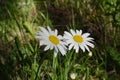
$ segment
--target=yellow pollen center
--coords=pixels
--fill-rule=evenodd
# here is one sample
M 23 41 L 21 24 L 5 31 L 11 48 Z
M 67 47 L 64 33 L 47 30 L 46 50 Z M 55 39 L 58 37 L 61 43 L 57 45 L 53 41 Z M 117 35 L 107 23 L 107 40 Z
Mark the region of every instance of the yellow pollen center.
M 56 36 L 52 35 L 51 36 L 50 34 L 49 39 L 52 43 L 56 45 L 59 44 L 60 41 L 59 40 Z
M 78 35 L 74 35 L 76 36 L 73 36 L 73 38 L 75 42 L 82 43 L 84 41 L 82 36 Z

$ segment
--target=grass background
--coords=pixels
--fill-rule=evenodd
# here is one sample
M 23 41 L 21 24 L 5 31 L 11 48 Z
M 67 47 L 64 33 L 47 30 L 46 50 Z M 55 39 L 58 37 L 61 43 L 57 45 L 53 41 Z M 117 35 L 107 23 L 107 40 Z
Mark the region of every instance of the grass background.
M 120 0 L 0 0 L 0 80 L 55 80 L 53 77 L 57 80 L 71 80 L 70 75 L 72 73 L 77 73 L 77 75 L 76 80 L 119 80 L 120 78 L 120 22 Z M 48 51 L 44 52 L 43 49 L 45 47 L 39 47 L 39 42 L 35 37 L 37 32 L 39 31 L 38 26 L 42 26 L 45 27 L 48 25 L 53 29 L 58 29 L 59 33 L 59 34 L 63 35 L 64 30 L 69 30 L 70 28 L 75 29 L 82 29 L 84 33 L 85 32 L 89 32 L 94 39 L 95 43 L 95 48 L 91 50 L 94 56 L 90 57 L 89 57 L 87 51 L 86 53 L 82 53 L 81 51 L 77 54 L 74 53 L 74 51 L 70 52 L 67 53 L 70 55 L 64 56 L 58 55 L 57 59 L 55 60 L 56 62 L 55 66 L 53 66 L 53 55 L 52 51 Z

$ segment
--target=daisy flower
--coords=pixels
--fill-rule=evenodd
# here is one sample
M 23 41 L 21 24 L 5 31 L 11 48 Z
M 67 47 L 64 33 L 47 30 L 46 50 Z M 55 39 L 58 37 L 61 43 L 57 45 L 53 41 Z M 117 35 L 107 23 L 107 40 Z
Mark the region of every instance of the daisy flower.
M 65 45 L 66 43 L 62 41 L 63 37 L 60 35 L 58 35 L 58 31 L 56 29 L 53 31 L 51 30 L 49 26 L 48 25 L 47 29 L 46 29 L 42 27 L 40 27 L 40 30 L 42 31 L 38 32 L 38 36 L 37 37 L 40 41 L 40 46 L 45 45 L 47 46 L 44 48 L 44 51 L 49 50 L 49 49 L 52 50 L 54 49 L 54 55 L 56 56 L 59 51 L 60 51 L 62 55 L 66 55 L 66 46 Z
M 94 45 L 90 42 L 93 42 L 93 38 L 89 37 L 90 33 L 86 33 L 82 34 L 82 30 L 78 30 L 74 31 L 75 30 L 70 29 L 70 33 L 66 31 L 64 33 L 64 37 L 65 41 L 69 46 L 69 50 L 73 49 L 71 48 L 75 49 L 76 53 L 80 52 L 79 51 L 79 48 L 81 48 L 84 53 L 85 51 L 86 49 L 89 53 L 90 52 L 89 47 L 95 48 L 94 47 Z

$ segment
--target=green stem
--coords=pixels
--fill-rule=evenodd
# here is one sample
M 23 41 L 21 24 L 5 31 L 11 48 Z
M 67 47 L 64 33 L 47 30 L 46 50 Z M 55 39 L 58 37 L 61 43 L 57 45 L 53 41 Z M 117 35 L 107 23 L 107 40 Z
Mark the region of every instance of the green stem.
M 88 67 L 87 66 L 86 72 L 86 76 L 85 80 L 88 80 L 89 78 L 89 74 L 90 72 Z
M 36 75 L 35 80 L 37 80 L 38 75 L 40 67 L 40 64 L 39 64 Z
M 72 56 L 74 51 L 71 52 L 68 52 L 69 55 L 65 57 L 67 58 L 67 59 L 65 63 L 66 63 L 65 66 L 65 76 L 64 74 L 65 80 L 68 80 L 68 73 L 72 62 L 71 61 Z
M 53 54 L 53 80 L 57 80 L 57 75 L 56 71 L 57 65 L 57 55 L 56 58 Z

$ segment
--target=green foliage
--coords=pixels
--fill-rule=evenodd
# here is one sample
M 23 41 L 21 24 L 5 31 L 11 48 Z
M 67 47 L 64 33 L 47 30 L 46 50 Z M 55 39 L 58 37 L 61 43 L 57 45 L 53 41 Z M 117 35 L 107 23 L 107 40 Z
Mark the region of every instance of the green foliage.
M 108 56 L 107 61 L 108 62 L 107 66 L 107 70 L 108 70 L 110 71 L 107 73 L 115 73 L 113 74 L 108 74 L 108 77 L 109 75 L 108 79 L 111 80 L 115 79 L 116 80 L 120 79 L 119 74 L 116 73 L 120 73 L 119 70 L 120 72 L 120 58 L 119 60 L 120 55 L 118 51 L 113 47 L 107 46 L 106 49 L 106 51 L 108 55 L 106 56 Z M 112 69 L 110 70 L 108 69 Z
M 120 38 L 120 0 L 82 0 L 84 1 L 78 0 L 2 0 L 0 3 L 0 59 L 0 80 L 71 80 L 71 76 L 69 76 L 73 73 L 77 73 L 76 80 L 84 79 L 82 80 L 108 80 L 106 79 L 112 80 L 114 79 L 119 80 L 120 71 L 120 53 L 120 42 L 119 44 Z M 56 58 L 54 57 L 53 56 L 53 51 L 43 51 L 43 47 L 39 47 L 39 43 L 36 39 L 36 33 L 39 29 L 38 30 L 38 26 L 48 26 L 48 25 L 52 28 L 56 28 L 59 30 L 60 34 L 63 34 L 63 31 L 68 30 L 71 28 L 78 29 L 83 29 L 84 32 L 90 32 L 94 38 L 96 47 L 92 50 L 93 55 L 92 57 L 88 56 L 88 53 L 84 53 L 80 52 L 77 54 L 73 51 L 69 51 L 66 56 L 63 56 L 59 54 Z M 110 72 L 115 71 L 112 73 Z
M 115 66 L 116 64 L 119 69 L 120 65 L 120 54 L 119 53 L 115 48 L 111 47 L 107 47 L 106 49 L 109 55 L 109 57 L 111 57 L 115 63 Z

